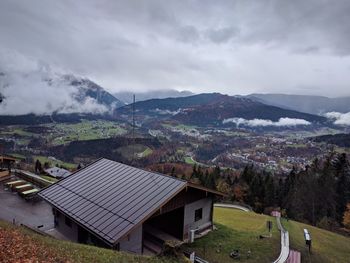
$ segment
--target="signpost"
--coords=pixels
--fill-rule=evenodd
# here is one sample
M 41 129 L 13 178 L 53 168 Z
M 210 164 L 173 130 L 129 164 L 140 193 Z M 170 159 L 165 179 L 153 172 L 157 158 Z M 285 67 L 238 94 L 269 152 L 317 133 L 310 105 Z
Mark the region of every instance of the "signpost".
M 190 262 L 194 263 L 195 261 L 195 252 L 192 252 L 190 255 Z
M 267 227 L 269 231 L 270 232 L 271 232 L 273 224 L 272 225 L 272 221 L 267 221 Z
M 311 236 L 307 229 L 304 229 L 304 234 L 305 242 L 309 249 L 309 253 L 311 253 L 311 245 L 312 241 Z

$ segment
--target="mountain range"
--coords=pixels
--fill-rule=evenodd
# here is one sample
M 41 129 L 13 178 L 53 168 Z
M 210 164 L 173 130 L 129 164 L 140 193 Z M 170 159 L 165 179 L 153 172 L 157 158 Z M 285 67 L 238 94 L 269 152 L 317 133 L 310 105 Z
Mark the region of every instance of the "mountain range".
M 133 103 L 133 95 L 135 95 L 135 101 L 143 101 L 153 99 L 173 98 L 180 97 L 184 97 L 193 95 L 195 94 L 189 91 L 180 91 L 172 89 L 166 89 L 164 90 L 153 90 L 145 92 L 134 92 L 122 91 L 114 93 L 113 94 L 115 97 L 127 104 Z
M 330 122 L 325 117 L 317 115 L 331 111 L 344 112 L 350 111 L 350 98 L 343 98 L 333 99 L 317 96 L 305 96 L 274 94 L 252 94 L 248 96 L 230 96 L 217 93 L 205 93 L 195 95 L 189 91 L 161 90 L 136 93 L 136 103 L 132 106 L 132 92 L 118 92 L 113 95 L 97 84 L 89 79 L 59 71 L 47 65 L 34 61 L 26 62 L 25 66 L 19 65 L 14 66 L 0 61 L 0 115 L 2 115 L 1 123 L 27 123 L 31 121 L 35 123 L 41 123 L 51 121 L 77 121 L 83 115 L 87 118 L 106 118 L 110 119 L 117 118 L 129 121 L 134 107 L 136 116 L 141 123 L 166 119 L 189 125 L 226 127 L 227 126 L 271 127 L 284 127 L 307 126 L 314 124 L 326 124 Z
M 206 94 L 201 94 L 180 98 L 153 99 L 145 101 L 137 102 L 133 105 L 127 105 L 116 110 L 118 116 L 131 115 L 134 106 L 135 110 L 135 114 L 138 119 L 144 121 L 154 117 L 165 119 L 170 119 L 184 124 L 204 126 L 227 126 L 231 125 L 252 126 L 273 126 L 277 127 L 286 126 L 308 125 L 313 124 L 326 123 L 327 119 L 324 117 L 264 104 L 255 100 L 242 97 L 225 95 L 218 93 L 210 93 Z
M 247 96 L 249 98 L 266 104 L 307 113 L 314 114 L 322 115 L 328 112 L 336 112 L 345 113 L 350 112 L 350 97 L 329 98 L 322 96 L 298 95 L 276 94 L 252 94 Z

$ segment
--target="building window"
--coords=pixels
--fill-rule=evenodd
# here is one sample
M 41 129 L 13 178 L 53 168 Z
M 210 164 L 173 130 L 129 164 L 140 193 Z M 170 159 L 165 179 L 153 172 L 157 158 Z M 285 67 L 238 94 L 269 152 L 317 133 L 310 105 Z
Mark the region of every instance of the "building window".
M 196 222 L 202 219 L 203 215 L 203 211 L 201 207 L 200 209 L 195 210 L 195 222 Z
M 72 227 L 72 223 L 71 219 L 66 216 L 65 219 L 65 224 L 70 227 Z

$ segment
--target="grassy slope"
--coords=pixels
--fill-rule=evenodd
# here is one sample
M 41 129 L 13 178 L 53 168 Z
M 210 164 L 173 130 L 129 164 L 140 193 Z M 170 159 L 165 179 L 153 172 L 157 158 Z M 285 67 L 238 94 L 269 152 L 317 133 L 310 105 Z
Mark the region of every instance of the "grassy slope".
M 198 255 L 212 263 L 218 263 L 233 262 L 234 260 L 229 257 L 229 253 L 234 249 L 239 249 L 242 254 L 240 262 L 262 263 L 267 262 L 271 262 L 278 256 L 280 247 L 279 235 L 274 219 L 268 216 L 236 210 L 223 208 L 215 208 L 214 213 L 214 217 L 218 230 L 212 232 L 192 244 L 185 245 L 183 249 L 196 251 Z M 34 250 L 25 246 L 36 246 L 38 252 L 36 256 L 40 258 L 41 251 L 49 251 L 51 256 L 54 258 L 52 262 L 116 262 L 147 262 L 151 263 L 178 262 L 169 258 L 142 257 L 75 243 L 60 241 L 47 237 L 40 236 L 22 228 L 15 228 L 7 223 L 0 221 L 0 247 L 5 238 L 1 235 L 4 228 L 13 231 L 18 231 L 22 237 L 20 241 L 11 237 L 8 242 L 16 242 L 9 247 L 18 248 L 17 254 L 24 254 L 20 251 L 31 251 Z M 291 242 L 291 248 L 302 252 L 303 262 L 316 262 L 320 263 L 329 262 L 345 263 L 350 262 L 350 239 L 334 233 L 297 222 L 284 220 L 283 223 L 290 232 Z M 313 252 L 310 257 L 304 244 L 303 228 L 307 228 L 311 234 L 313 241 Z M 268 238 L 260 240 L 257 237 L 261 234 L 266 234 L 266 220 L 272 220 L 274 225 L 272 238 Z M 4 261 L 1 256 L 7 253 L 6 247 L 0 255 L 0 262 L 16 262 L 14 261 Z M 251 249 L 251 257 L 247 258 L 246 252 Z M 23 244 L 17 244 L 23 240 Z
M 56 165 L 65 167 L 65 168 L 69 169 L 73 169 L 77 167 L 77 165 L 76 164 L 64 162 L 57 159 L 55 160 L 49 159 L 48 157 L 44 156 L 34 156 L 34 161 L 39 160 L 43 166 L 45 162 L 47 162 L 52 166 L 56 166 Z
M 245 212 L 237 210 L 224 208 L 215 208 L 214 213 L 214 219 L 218 230 L 211 232 L 206 236 L 198 240 L 194 243 L 186 246 L 187 249 L 196 251 L 198 255 L 212 263 L 222 263 L 235 261 L 229 257 L 229 253 L 234 249 L 239 249 L 242 254 L 241 262 L 254 262 L 258 263 L 271 262 L 278 257 L 280 246 L 279 233 L 276 227 L 275 220 L 271 217 L 250 212 Z M 257 236 L 267 233 L 266 224 L 267 220 L 273 220 L 273 234 L 272 238 L 267 238 L 260 240 Z M 247 251 L 251 249 L 251 255 L 249 259 L 247 257 Z M 220 252 L 216 252 L 219 248 Z
M 147 156 L 153 152 L 150 148 L 144 145 L 140 144 L 134 144 L 132 145 L 131 145 L 120 147 L 117 150 L 118 152 L 126 158 L 130 160 L 133 158 L 133 153 L 134 153 L 136 158 L 142 158 Z
M 292 249 L 296 249 L 302 253 L 302 260 L 307 263 L 310 262 L 324 263 L 328 262 L 341 263 L 350 263 L 350 238 L 345 237 L 328 231 L 290 220 L 290 221 L 283 220 L 282 224 L 285 226 L 290 233 L 290 245 Z M 304 242 L 303 230 L 304 228 L 307 228 L 312 238 L 312 253 L 310 256 Z
M 5 222 L 0 221 L 0 247 L 3 247 L 0 251 L 0 262 L 69 262 L 86 263 L 84 262 L 105 263 L 115 263 L 119 262 L 126 263 L 165 263 L 167 262 L 172 263 L 179 262 L 173 259 L 169 258 L 152 257 L 138 256 L 126 253 L 118 252 L 112 250 L 99 248 L 75 243 L 57 240 L 49 237 L 45 237 L 23 228 L 19 227 L 15 227 Z

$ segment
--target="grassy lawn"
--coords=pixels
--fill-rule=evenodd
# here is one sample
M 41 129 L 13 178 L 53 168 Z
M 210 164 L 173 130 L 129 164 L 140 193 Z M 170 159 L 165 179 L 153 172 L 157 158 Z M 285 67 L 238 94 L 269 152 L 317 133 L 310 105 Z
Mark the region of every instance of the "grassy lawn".
M 308 146 L 305 144 L 290 144 L 288 145 L 287 146 L 287 147 L 292 148 L 305 148 Z
M 48 157 L 44 156 L 34 156 L 34 161 L 39 160 L 43 166 L 45 162 L 47 162 L 52 166 L 56 166 L 56 165 L 64 167 L 68 169 L 74 169 L 78 166 L 76 164 L 64 162 L 56 159 L 56 160 L 49 159 Z
M 9 155 L 15 158 L 20 159 L 26 159 L 26 156 L 22 155 L 23 154 L 14 153 L 10 153 Z
M 141 158 L 145 157 L 149 155 L 153 152 L 150 148 L 144 145 L 140 144 L 133 144 L 135 145 L 131 145 L 120 147 L 117 150 L 121 155 L 130 160 L 133 158 L 133 154 L 135 158 Z
M 34 134 L 23 130 L 21 127 L 12 126 L 8 126 L 5 131 L 1 131 L 1 135 L 18 135 L 26 137 L 30 137 L 35 135 Z
M 153 151 L 153 150 L 148 147 L 146 148 L 148 149 L 146 149 L 141 153 L 138 154 L 139 157 L 142 158 L 146 157 L 154 152 Z
M 234 262 L 235 260 L 229 257 L 230 252 L 235 249 L 239 249 L 242 255 L 239 262 L 245 262 L 258 263 L 271 262 L 278 257 L 280 248 L 280 238 L 278 230 L 276 226 L 276 221 L 271 217 L 250 212 L 245 212 L 238 210 L 223 208 L 214 208 L 214 220 L 218 230 L 212 232 L 203 238 L 196 240 L 194 244 L 185 245 L 185 249 L 193 250 L 196 251 L 197 255 L 212 263 L 217 263 Z M 271 219 L 273 222 L 272 238 L 259 239 L 258 236 L 262 234 L 267 234 L 266 222 Z M 251 254 L 250 258 L 247 258 L 247 251 L 250 250 Z
M 153 257 L 139 256 L 131 254 L 119 252 L 108 249 L 104 249 L 92 246 L 85 245 L 64 241 L 57 240 L 49 237 L 42 236 L 21 227 L 15 227 L 5 222 L 0 221 L 0 247 L 2 248 L 0 251 L 0 262 L 36 262 L 57 263 L 55 262 L 66 263 L 70 262 L 83 263 L 89 262 L 98 263 L 113 263 L 117 262 L 124 263 L 166 263 L 185 262 L 169 258 Z
M 289 221 L 283 220 L 282 224 L 286 227 L 290 234 L 290 245 L 292 249 L 296 249 L 302 253 L 302 262 L 311 262 L 324 263 L 328 262 L 341 263 L 346 263 L 350 262 L 350 238 L 345 237 L 332 232 L 331 232 L 308 225 L 293 221 Z M 303 230 L 306 227 L 311 235 L 312 241 L 312 251 L 311 256 L 308 252 L 304 239 Z
M 189 156 L 187 156 L 184 158 L 185 162 L 185 163 L 193 165 L 195 164 L 194 160 Z

